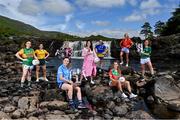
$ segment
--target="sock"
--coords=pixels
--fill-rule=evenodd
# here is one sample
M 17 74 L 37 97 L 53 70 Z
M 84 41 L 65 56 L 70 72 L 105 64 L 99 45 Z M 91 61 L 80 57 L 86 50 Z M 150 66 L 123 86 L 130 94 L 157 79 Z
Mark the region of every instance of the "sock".
M 71 98 L 69 101 L 69 105 L 75 104 L 74 103 L 72 99 Z
M 21 82 L 21 87 L 24 87 L 24 82 Z
M 79 104 L 82 104 L 82 100 L 78 100 Z
M 28 81 L 28 86 L 31 86 L 31 81 Z

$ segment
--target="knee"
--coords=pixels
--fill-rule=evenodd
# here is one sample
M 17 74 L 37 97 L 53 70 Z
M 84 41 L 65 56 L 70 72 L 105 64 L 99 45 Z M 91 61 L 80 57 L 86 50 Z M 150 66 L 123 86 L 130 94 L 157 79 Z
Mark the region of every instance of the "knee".
M 46 68 L 43 68 L 43 71 L 46 72 Z
M 130 85 L 130 82 L 128 81 L 125 82 L 127 83 L 125 84 Z
M 80 87 L 76 87 L 77 92 L 81 92 L 81 88 Z
M 69 84 L 68 91 L 72 91 L 71 92 L 73 91 L 73 87 L 74 86 L 70 85 Z
M 117 81 L 118 86 L 121 86 L 121 82 L 119 81 Z

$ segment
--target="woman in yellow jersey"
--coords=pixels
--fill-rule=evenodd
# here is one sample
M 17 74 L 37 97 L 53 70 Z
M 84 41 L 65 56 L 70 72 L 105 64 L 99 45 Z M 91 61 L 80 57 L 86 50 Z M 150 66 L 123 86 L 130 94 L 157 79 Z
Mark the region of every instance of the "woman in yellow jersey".
M 31 42 L 29 41 L 28 40 L 25 44 L 25 48 L 22 49 L 16 53 L 16 57 L 21 60 L 22 60 L 22 64 L 23 68 L 22 66 L 23 70 L 21 80 L 21 88 L 25 87 L 24 86 L 24 83 L 27 76 L 28 83 L 28 87 L 31 88 L 31 74 L 33 67 L 33 66 L 32 62 L 34 58 L 37 59 L 37 58 L 34 53 L 34 51 L 31 47 Z
M 46 61 L 44 61 L 48 58 L 49 54 L 46 50 L 43 49 L 43 44 L 40 44 L 39 47 L 40 48 L 35 51 L 35 55 L 36 55 L 40 63 L 39 65 L 36 65 L 36 82 L 39 82 L 39 75 L 40 67 L 42 67 L 43 71 L 43 77 L 45 81 L 49 81 L 48 80 L 46 77 Z

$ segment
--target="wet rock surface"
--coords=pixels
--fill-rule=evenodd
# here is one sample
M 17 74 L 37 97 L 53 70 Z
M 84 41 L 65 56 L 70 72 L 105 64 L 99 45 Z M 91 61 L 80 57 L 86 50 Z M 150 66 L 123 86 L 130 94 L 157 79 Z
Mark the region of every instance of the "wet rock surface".
M 44 119 L 106 119 L 148 119 L 159 118 L 156 116 L 154 117 L 147 109 L 146 102 L 151 105 L 151 104 L 158 103 L 159 104 L 166 103 L 164 106 L 171 110 L 179 111 L 180 103 L 179 104 L 180 98 L 179 94 L 180 90 L 180 70 L 173 71 L 157 72 L 154 78 L 148 77 L 146 79 L 143 83 L 140 81 L 140 73 L 135 71 L 130 67 L 122 67 L 122 72 L 128 81 L 129 80 L 133 88 L 132 91 L 140 96 L 135 99 L 125 99 L 121 98 L 121 93 L 115 89 L 108 86 L 109 81 L 106 70 L 104 73 L 104 78 L 98 77 L 95 79 L 96 85 L 91 85 L 89 81 L 85 81 L 82 86 L 82 92 L 85 97 L 83 97 L 84 102 L 87 105 L 88 109 L 80 110 L 75 113 L 73 111 L 69 111 L 68 104 L 66 100 L 65 94 L 57 88 L 56 81 L 56 71 L 47 73 L 47 76 L 50 81 L 49 82 L 41 81 L 38 83 L 35 82 L 35 71 L 33 71 L 32 84 L 32 89 L 25 88 L 24 90 L 20 89 L 21 66 L 20 61 L 16 62 L 16 59 L 14 55 L 20 47 L 19 45 L 13 45 L 8 46 L 0 46 L 0 119 L 27 119 L 31 120 Z M 169 48 L 170 50 L 169 56 L 179 55 L 179 43 L 176 46 Z M 180 118 L 180 116 L 171 116 L 169 117 L 174 118 Z M 177 64 L 175 68 L 179 68 Z M 102 76 L 102 75 L 98 73 L 98 76 Z M 165 57 L 163 53 L 162 58 Z M 46 45 L 48 45 L 52 42 L 50 42 Z M 159 110 L 155 112 L 162 111 Z

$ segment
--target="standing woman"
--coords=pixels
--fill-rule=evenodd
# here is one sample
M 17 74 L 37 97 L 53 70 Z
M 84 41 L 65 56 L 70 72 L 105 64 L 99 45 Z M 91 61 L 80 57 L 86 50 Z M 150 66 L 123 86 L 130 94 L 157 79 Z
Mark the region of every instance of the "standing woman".
M 96 65 L 94 61 L 95 54 L 93 50 L 93 46 L 91 41 L 87 41 L 85 46 L 82 51 L 82 55 L 84 58 L 84 60 L 82 70 L 81 81 L 84 75 L 85 79 L 87 78 L 85 77 L 91 77 L 91 83 L 94 84 L 93 77 L 94 76 L 96 76 L 96 71 L 97 73 L 96 69 Z
M 150 58 L 151 51 L 151 47 L 149 46 L 149 42 L 150 41 L 146 40 L 144 42 L 144 47 L 142 51 L 141 52 L 141 59 L 140 60 L 142 72 L 142 76 L 144 79 L 145 69 L 145 65 L 148 65 L 149 68 L 152 76 L 154 75 L 154 72 Z
M 15 54 L 15 55 L 18 59 L 22 60 L 22 68 L 23 70 L 21 80 L 21 85 L 22 89 L 24 87 L 24 83 L 27 76 L 28 83 L 28 86 L 30 89 L 31 85 L 31 74 L 33 67 L 33 66 L 32 62 L 34 58 L 37 59 L 37 58 L 34 53 L 34 51 L 31 47 L 31 42 L 29 41 L 28 40 L 25 44 L 25 48 L 22 49 Z
M 129 61 L 129 50 L 133 44 L 132 40 L 130 39 L 127 33 L 124 35 L 124 38 L 120 43 L 121 50 L 120 55 L 121 64 L 120 62 L 121 66 L 124 62 L 123 61 L 123 55 L 125 52 L 126 56 L 126 67 L 128 67 Z
M 65 57 L 71 58 L 72 52 L 72 50 L 69 46 L 69 42 L 66 42 L 65 47 L 64 45 Z
M 46 77 L 46 61 L 44 61 L 48 58 L 49 54 L 44 48 L 43 50 L 43 44 L 40 44 L 39 47 L 40 48 L 35 51 L 35 55 L 36 55 L 38 59 L 40 64 L 38 65 L 36 65 L 36 82 L 39 82 L 39 75 L 40 67 L 42 67 L 43 71 L 43 77 L 45 81 L 49 81 L 48 80 Z

